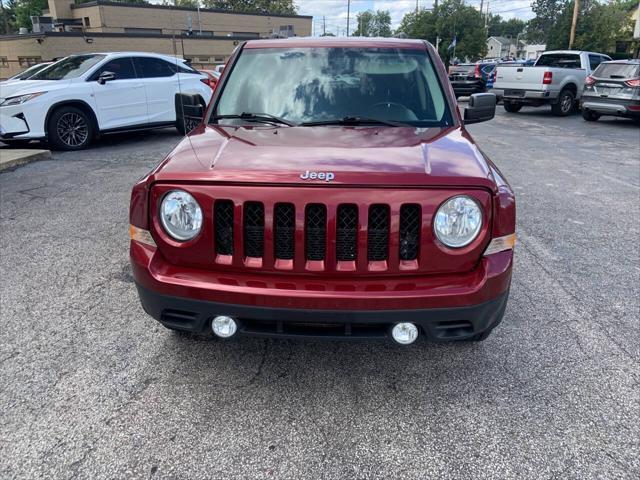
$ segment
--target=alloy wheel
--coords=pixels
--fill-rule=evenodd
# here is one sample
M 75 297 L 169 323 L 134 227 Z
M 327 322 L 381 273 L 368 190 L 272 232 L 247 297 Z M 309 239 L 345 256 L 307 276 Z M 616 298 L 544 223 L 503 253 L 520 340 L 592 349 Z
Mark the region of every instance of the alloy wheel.
M 61 142 L 69 147 L 78 147 L 82 145 L 87 141 L 89 134 L 89 126 L 85 117 L 75 112 L 67 112 L 59 118 L 56 127 L 56 131 Z

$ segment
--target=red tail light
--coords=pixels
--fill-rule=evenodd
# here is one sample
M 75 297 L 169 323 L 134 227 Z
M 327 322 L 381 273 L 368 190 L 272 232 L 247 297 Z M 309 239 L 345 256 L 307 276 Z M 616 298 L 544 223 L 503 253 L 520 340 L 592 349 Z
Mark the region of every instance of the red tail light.
M 625 81 L 625 84 L 630 87 L 636 87 L 634 88 L 640 87 L 640 78 L 636 78 L 634 79 L 633 79 Z
M 208 85 L 210 85 L 209 79 L 207 78 L 201 78 L 200 81 L 205 84 Z
M 543 82 L 541 82 L 545 85 L 548 85 L 552 83 L 553 73 L 549 71 L 545 72 L 544 73 L 543 78 Z
M 480 69 L 480 65 L 476 63 L 474 73 L 475 78 L 481 78 L 482 76 Z
M 591 76 L 590 75 L 586 77 L 585 81 L 585 85 L 587 86 L 591 86 L 595 83 L 595 79 Z

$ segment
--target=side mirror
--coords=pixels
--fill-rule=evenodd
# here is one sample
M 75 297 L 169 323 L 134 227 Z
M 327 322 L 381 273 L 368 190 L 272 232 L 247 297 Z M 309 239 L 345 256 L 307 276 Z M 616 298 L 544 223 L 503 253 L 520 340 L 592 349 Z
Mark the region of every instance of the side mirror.
M 185 118 L 195 119 L 202 120 L 204 114 L 205 108 L 200 102 L 198 95 L 180 94 L 180 101 L 182 104 L 182 112 L 179 111 L 178 114 L 183 114 Z
M 103 71 L 99 76 L 97 80 L 97 81 L 100 85 L 104 85 L 107 81 L 111 81 L 116 79 L 116 74 L 112 72 L 108 71 Z
M 490 120 L 494 118 L 496 109 L 496 98 L 495 94 L 489 93 L 472 94 L 469 99 L 468 106 L 464 111 L 463 120 L 464 118 L 464 124 L 470 124 L 482 122 Z

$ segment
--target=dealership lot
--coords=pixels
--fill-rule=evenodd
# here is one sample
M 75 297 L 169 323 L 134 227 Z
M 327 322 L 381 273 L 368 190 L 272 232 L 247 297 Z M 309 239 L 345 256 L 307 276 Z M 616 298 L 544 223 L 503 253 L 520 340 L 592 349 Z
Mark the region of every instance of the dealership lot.
M 228 344 L 173 334 L 145 315 L 139 305 L 128 263 L 128 204 L 131 184 L 158 162 L 180 137 L 171 129 L 135 135 L 107 137 L 85 152 L 53 153 L 53 158 L 0 174 L 0 309 L 2 313 L 0 415 L 0 478 L 15 478 L 385 478 L 636 478 L 640 475 L 638 411 L 640 232 L 640 128 L 625 120 L 606 119 L 587 123 L 578 116 L 555 118 L 545 107 L 508 115 L 499 106 L 496 120 L 468 127 L 482 148 L 508 177 L 518 196 L 518 245 L 511 298 L 503 324 L 481 344 L 431 344 L 423 342 L 405 349 L 378 343 L 340 343 L 242 339 Z

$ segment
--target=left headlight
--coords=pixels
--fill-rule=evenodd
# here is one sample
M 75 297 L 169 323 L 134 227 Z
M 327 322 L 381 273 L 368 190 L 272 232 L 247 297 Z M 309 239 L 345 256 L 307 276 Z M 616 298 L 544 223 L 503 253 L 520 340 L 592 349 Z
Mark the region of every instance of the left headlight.
M 26 102 L 43 94 L 47 92 L 39 92 L 11 97 L 6 98 L 0 105 L 1 106 L 7 106 L 18 105 Z
M 185 241 L 193 239 L 200 231 L 202 226 L 203 220 L 202 210 L 196 200 L 187 192 L 180 190 L 173 190 L 166 194 L 161 204 L 160 211 L 160 218 L 162 226 L 169 235 L 175 239 L 181 241 Z
M 451 198 L 441 205 L 436 214 L 434 224 L 434 230 L 438 240 L 448 247 L 455 248 L 461 248 L 471 243 L 478 235 L 482 226 L 482 210 L 476 201 L 470 197 L 465 195 L 460 195 Z

